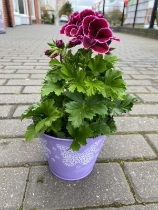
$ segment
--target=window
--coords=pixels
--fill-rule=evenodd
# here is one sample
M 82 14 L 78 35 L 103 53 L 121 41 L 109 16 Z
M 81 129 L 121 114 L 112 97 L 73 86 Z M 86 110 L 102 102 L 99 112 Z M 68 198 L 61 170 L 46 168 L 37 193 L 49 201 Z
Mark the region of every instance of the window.
M 31 13 L 31 16 L 34 17 L 35 17 L 35 11 L 34 4 L 34 0 L 30 0 Z
M 24 4 L 23 0 L 18 0 L 19 8 L 19 13 L 21 14 L 25 14 L 25 11 Z
M 49 5 L 49 0 L 45 0 L 45 5 Z
M 14 12 L 19 12 L 18 1 L 17 0 L 13 0 Z
M 21 14 L 28 14 L 27 9 L 27 2 L 26 1 L 28 0 L 13 0 L 14 12 L 17 12 Z

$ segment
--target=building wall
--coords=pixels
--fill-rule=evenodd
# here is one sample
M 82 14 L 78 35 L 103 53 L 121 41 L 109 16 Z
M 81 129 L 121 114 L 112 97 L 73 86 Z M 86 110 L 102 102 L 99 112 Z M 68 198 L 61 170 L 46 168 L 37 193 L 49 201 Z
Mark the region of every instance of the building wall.
M 5 27 L 12 27 L 16 25 L 21 25 L 21 23 L 17 24 L 17 21 L 15 21 L 15 17 L 16 18 L 18 17 L 20 20 L 20 14 L 17 13 L 17 14 L 14 13 L 13 0 L 2 0 L 3 15 L 4 23 Z M 31 16 L 31 9 L 30 0 L 27 0 L 28 9 L 27 7 L 29 20 L 26 24 L 41 24 L 40 6 L 39 0 L 33 0 L 34 4 L 35 13 L 35 17 L 34 20 Z M 21 20 L 23 18 L 25 18 L 21 16 Z
M 3 0 L 2 0 L 2 4 L 3 12 L 4 23 L 5 27 L 11 27 L 15 26 L 14 15 L 13 11 L 13 7 L 12 0 L 7 0 L 9 1 Z

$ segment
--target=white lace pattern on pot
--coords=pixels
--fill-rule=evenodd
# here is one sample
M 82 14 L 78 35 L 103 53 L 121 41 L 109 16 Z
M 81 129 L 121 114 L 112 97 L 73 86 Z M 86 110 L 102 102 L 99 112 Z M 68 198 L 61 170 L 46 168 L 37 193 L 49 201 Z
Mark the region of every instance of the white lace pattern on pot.
M 47 147 L 47 142 L 44 138 L 40 138 L 40 141 L 43 148 L 43 150 L 47 158 L 49 158 L 49 156 L 51 153 L 51 152 Z
M 82 153 L 75 152 L 71 150 L 67 150 L 69 149 L 69 147 L 58 144 L 56 144 L 56 147 L 60 150 L 64 165 L 71 166 L 69 167 L 74 166 L 78 164 L 85 165 L 89 163 L 96 155 L 97 152 L 97 155 L 99 151 L 98 150 L 97 148 L 98 144 L 102 141 L 100 140 L 99 140 L 93 144 Z

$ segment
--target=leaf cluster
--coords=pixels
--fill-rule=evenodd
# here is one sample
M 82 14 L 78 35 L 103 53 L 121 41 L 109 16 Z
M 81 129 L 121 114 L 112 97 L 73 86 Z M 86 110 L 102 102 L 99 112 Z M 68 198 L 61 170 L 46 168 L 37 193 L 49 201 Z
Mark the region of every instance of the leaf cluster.
M 56 59 L 52 59 L 49 63 L 51 70 L 46 74 L 41 91 L 41 98 L 40 102 L 32 105 L 22 114 L 22 119 L 27 118 L 31 118 L 33 122 L 28 128 L 25 134 L 25 137 L 28 141 L 39 135 L 46 133 L 61 138 L 72 138 L 73 140 L 71 146 L 70 146 L 72 150 L 78 150 L 81 145 L 86 145 L 86 139 L 90 137 L 95 137 L 99 135 L 109 135 L 116 130 L 116 127 L 114 117 L 126 112 L 130 111 L 136 99 L 128 94 L 126 94 L 126 84 L 122 77 L 122 72 L 115 69 L 115 62 L 118 61 L 117 57 L 111 54 L 101 55 L 99 54 L 94 56 L 91 50 L 80 49 L 74 54 L 69 49 L 64 59 L 60 61 Z

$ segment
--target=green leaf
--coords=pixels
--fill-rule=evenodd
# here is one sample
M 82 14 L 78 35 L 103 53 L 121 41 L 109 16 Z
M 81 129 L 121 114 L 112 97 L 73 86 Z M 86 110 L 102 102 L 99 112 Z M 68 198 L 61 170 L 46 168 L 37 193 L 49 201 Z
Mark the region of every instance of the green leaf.
M 83 103 L 84 101 L 83 97 L 85 96 L 83 94 L 76 91 L 74 91 L 74 93 L 67 91 L 66 90 L 64 94 L 69 98 L 77 102 Z
M 80 127 L 78 126 L 82 125 L 82 123 L 84 118 L 93 119 L 94 114 L 95 115 L 93 110 L 89 109 L 89 107 L 87 107 L 84 103 L 74 102 L 70 102 L 66 104 L 66 109 L 65 111 L 70 114 L 69 119 L 69 121 L 71 121 L 73 126 L 76 127 Z
M 74 83 L 69 85 L 69 88 L 68 88 L 70 92 L 74 92 L 77 88 L 78 92 L 86 93 L 85 92 L 85 86 L 84 82 L 80 81 L 82 82 L 74 82 Z
M 90 137 L 92 137 L 93 134 L 91 129 L 88 124 L 87 126 L 86 124 L 78 128 L 73 128 L 73 127 L 70 123 L 69 126 L 68 131 L 70 132 L 70 136 L 71 134 L 73 138 L 73 141 L 71 145 L 70 146 L 71 149 L 75 151 L 75 150 L 79 150 L 80 146 L 83 145 L 85 146 L 87 144 L 86 139 Z
M 61 82 L 54 83 L 56 84 L 52 83 L 54 82 L 49 82 L 45 84 L 44 84 L 41 90 L 42 97 L 46 96 L 53 92 L 57 95 L 59 95 L 57 96 L 61 95 L 62 92 L 64 92 L 64 84 L 63 86 Z
M 90 79 L 92 78 L 87 77 L 87 80 L 86 78 L 85 82 L 87 89 L 87 94 L 88 96 L 95 95 L 97 91 L 101 91 L 103 89 L 104 83 L 101 81 L 95 79 L 95 80 Z
M 80 148 L 80 144 L 76 141 L 74 140 L 70 146 L 70 148 L 74 151 L 78 151 Z
M 109 136 L 111 132 L 109 126 L 104 122 L 94 122 L 96 123 L 92 123 L 90 126 L 91 130 L 93 131 L 93 135 L 95 136 L 99 136 L 99 135 L 103 134 L 107 136 Z
M 53 65 L 61 66 L 62 65 L 59 60 L 58 61 L 55 57 L 54 59 L 52 59 L 49 63 L 50 66 L 55 66 Z
M 44 83 L 49 82 L 57 83 L 55 82 L 62 80 L 61 75 L 61 66 L 53 66 L 51 71 L 50 69 L 47 73 L 45 78 L 44 79 Z
M 131 110 L 133 106 L 134 102 L 138 101 L 137 100 L 136 98 L 128 94 L 124 97 L 126 98 L 122 101 L 118 100 L 115 101 L 116 105 L 116 106 L 112 111 L 111 113 L 115 116 L 117 116 L 123 113 L 125 113 Z
M 111 97 L 113 101 L 114 100 L 117 98 L 121 100 L 123 100 L 125 96 L 126 84 L 124 80 L 122 78 L 122 72 L 115 70 L 111 70 L 111 69 L 107 71 L 106 70 L 105 80 L 105 84 L 103 90 L 101 92 L 103 96 L 107 98 L 110 97 Z
M 36 125 L 32 124 L 27 127 L 27 131 L 25 133 L 25 137 L 26 141 L 29 141 L 35 138 L 36 136 L 37 138 L 37 134 L 35 130 L 35 126 Z
M 106 69 L 106 62 L 103 58 L 103 55 L 99 54 L 100 55 L 96 55 L 93 59 L 92 57 L 91 59 L 88 66 L 89 66 L 89 67 L 93 72 L 96 76 L 97 75 L 100 73 L 105 71 Z

